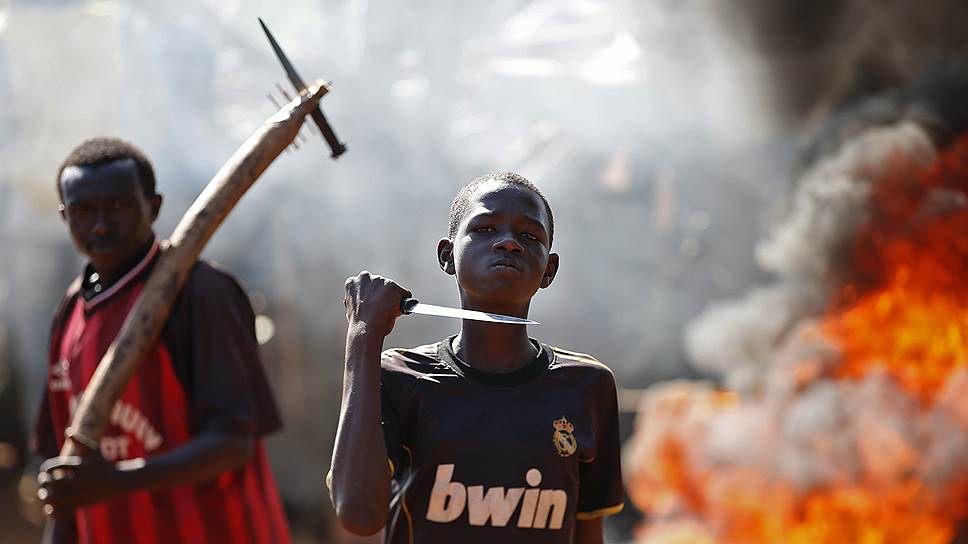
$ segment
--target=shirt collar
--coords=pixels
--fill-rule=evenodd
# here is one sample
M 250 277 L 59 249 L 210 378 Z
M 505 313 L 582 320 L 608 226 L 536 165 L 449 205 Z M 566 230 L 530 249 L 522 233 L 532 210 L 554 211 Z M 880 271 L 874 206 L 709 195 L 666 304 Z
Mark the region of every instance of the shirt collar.
M 470 380 L 486 386 L 495 387 L 508 387 L 524 384 L 545 371 L 552 362 L 553 355 L 548 347 L 531 338 L 531 342 L 537 349 L 537 353 L 534 359 L 522 367 L 508 373 L 495 373 L 483 371 L 473 367 L 459 358 L 453 350 L 452 343 L 456 334 L 439 342 L 438 347 L 438 356 L 459 375 Z
M 160 246 L 159 239 L 155 237 L 148 252 L 141 260 L 111 286 L 101 291 L 97 290 L 98 286 L 89 282 L 93 269 L 89 263 L 85 268 L 82 277 L 81 292 L 85 310 L 90 310 L 109 299 L 128 285 L 145 270 L 159 252 Z

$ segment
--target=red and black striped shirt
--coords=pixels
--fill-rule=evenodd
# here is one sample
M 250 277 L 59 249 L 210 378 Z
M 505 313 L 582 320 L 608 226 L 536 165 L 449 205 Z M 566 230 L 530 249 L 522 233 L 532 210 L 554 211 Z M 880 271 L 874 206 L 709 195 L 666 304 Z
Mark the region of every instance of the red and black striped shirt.
M 194 267 L 158 340 L 112 410 L 109 426 L 100 442 L 101 454 L 109 461 L 155 456 L 176 449 L 203 432 L 216 430 L 260 437 L 280 428 L 278 413 L 259 361 L 252 309 L 243 291 L 231 277 L 202 262 Z M 80 543 L 255 542 L 289 543 L 289 531 L 261 439 L 256 441 L 255 453 L 247 464 L 203 483 L 151 491 L 140 491 L 74 511 Z M 79 278 L 70 289 L 55 316 L 51 338 L 48 381 L 34 436 L 34 449 L 43 456 L 55 456 L 63 445 L 65 432 L 77 401 L 136 300 L 160 248 L 156 241 L 142 261 L 111 287 L 101 292 Z M 90 267 L 82 278 L 90 277 Z

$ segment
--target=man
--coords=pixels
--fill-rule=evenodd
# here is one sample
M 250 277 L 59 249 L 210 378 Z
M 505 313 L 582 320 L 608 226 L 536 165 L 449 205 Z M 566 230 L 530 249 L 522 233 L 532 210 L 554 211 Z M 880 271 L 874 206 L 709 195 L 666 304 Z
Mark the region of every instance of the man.
M 156 191 L 152 165 L 140 150 L 119 139 L 99 138 L 85 141 L 70 154 L 59 170 L 57 183 L 62 215 L 76 248 L 90 260 L 79 278 L 70 286 L 54 317 L 49 350 L 49 375 L 34 435 L 34 450 L 49 459 L 41 466 L 39 497 L 57 512 L 74 512 L 67 519 L 68 532 L 54 535 L 54 540 L 104 543 L 139 542 L 289 542 L 288 528 L 260 437 L 280 428 L 278 413 L 259 362 L 253 312 L 243 291 L 231 277 L 200 261 L 193 269 L 162 332 L 112 410 L 108 428 L 98 444 L 83 436 L 68 437 L 96 451 L 87 457 L 57 457 L 77 401 L 141 291 L 162 246 L 152 229 L 163 199 Z M 58 515 L 58 529 L 65 525 Z
M 524 326 L 464 320 L 458 335 L 413 349 L 381 350 L 399 314 L 401 299 L 411 294 L 389 279 L 364 272 L 346 281 L 347 335 L 342 406 L 329 482 L 338 518 L 345 528 L 357 534 L 374 534 L 386 525 L 385 541 L 391 544 L 419 542 L 601 544 L 603 537 L 602 517 L 622 510 L 622 491 L 616 387 L 611 371 L 591 357 L 550 346 L 529 338 Z M 550 205 L 538 189 L 519 174 L 505 173 L 478 178 L 459 191 L 451 209 L 449 235 L 437 243 L 438 264 L 445 273 L 456 277 L 462 308 L 527 318 L 532 296 L 553 283 L 560 260 L 551 250 L 554 226 Z

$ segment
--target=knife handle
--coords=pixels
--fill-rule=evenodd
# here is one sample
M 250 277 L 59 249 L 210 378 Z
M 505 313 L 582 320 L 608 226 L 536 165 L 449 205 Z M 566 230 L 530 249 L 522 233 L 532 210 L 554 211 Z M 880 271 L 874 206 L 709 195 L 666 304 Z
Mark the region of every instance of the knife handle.
M 403 314 L 408 315 L 412 312 L 412 309 L 420 302 L 416 299 L 412 298 L 403 298 L 400 305 L 400 309 Z

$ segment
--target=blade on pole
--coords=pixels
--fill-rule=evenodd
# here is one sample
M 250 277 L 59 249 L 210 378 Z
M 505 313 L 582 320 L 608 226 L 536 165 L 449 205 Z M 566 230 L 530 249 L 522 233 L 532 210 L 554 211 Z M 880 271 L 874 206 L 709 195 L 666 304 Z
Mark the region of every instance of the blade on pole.
M 305 90 L 305 84 L 262 19 L 258 18 L 260 24 L 273 50 L 283 67 L 288 78 L 300 94 Z M 331 126 L 324 116 L 320 107 L 316 107 L 311 113 L 311 117 L 319 129 L 323 137 L 331 149 L 331 158 L 336 159 L 346 151 L 346 147 L 344 143 L 339 140 Z
M 296 88 L 298 92 L 302 92 L 305 88 L 305 84 L 289 60 L 262 19 L 258 18 L 259 22 L 267 37 L 276 55 L 286 72 L 287 76 Z

